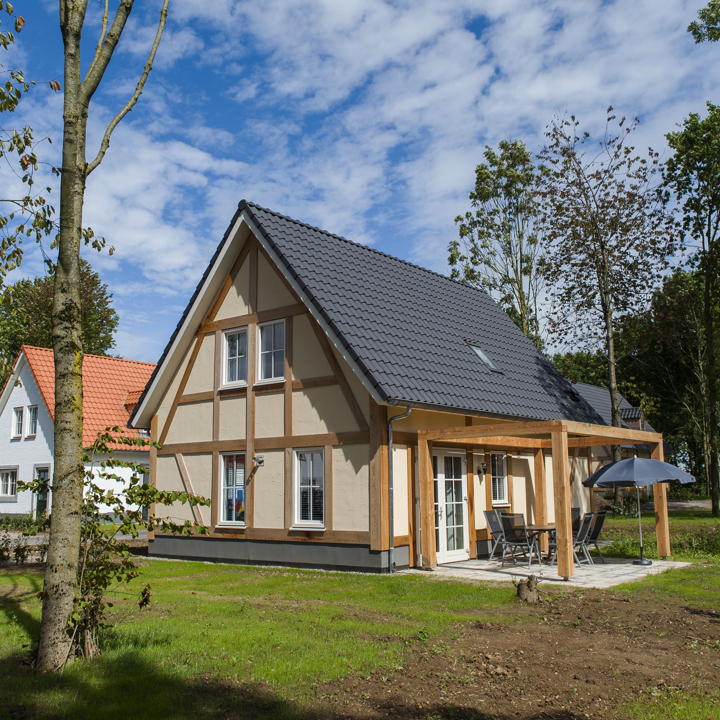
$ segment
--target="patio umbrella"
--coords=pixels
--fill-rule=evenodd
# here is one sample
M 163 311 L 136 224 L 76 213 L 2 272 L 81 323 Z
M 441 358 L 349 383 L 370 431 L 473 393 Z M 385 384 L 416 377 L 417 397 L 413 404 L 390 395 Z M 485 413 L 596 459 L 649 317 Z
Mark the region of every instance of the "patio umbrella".
M 669 482 L 676 480 L 684 484 L 697 481 L 694 476 L 670 464 L 653 459 L 632 457 L 606 465 L 600 468 L 586 479 L 582 484 L 587 487 L 597 486 L 604 488 L 626 487 L 636 489 L 640 535 L 641 555 L 640 559 L 632 562 L 641 565 L 651 565 L 652 561 L 644 559 L 644 553 L 639 494 L 639 488 L 663 482 Z

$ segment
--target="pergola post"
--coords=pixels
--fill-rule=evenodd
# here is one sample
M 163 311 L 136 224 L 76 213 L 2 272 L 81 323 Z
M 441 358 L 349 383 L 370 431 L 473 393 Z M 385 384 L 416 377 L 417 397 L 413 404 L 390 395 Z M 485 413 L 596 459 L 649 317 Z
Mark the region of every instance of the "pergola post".
M 671 555 L 667 498 L 667 483 L 655 483 L 653 487 L 657 544 L 658 554 L 661 558 L 665 559 Z M 651 444 L 651 455 L 652 459 L 662 461 L 664 460 L 663 442 Z
M 544 452 L 540 447 L 534 451 L 534 473 L 535 507 L 535 522 L 539 525 L 543 525 L 547 523 L 547 511 L 546 480 Z M 541 552 L 548 553 L 548 537 L 547 533 L 541 533 L 540 542 Z
M 420 495 L 421 541 L 422 568 L 428 570 L 435 568 L 437 564 L 435 541 L 435 529 L 434 506 L 432 452 L 432 442 L 425 439 L 419 434 L 418 439 L 418 471 Z
M 568 453 L 568 442 L 567 429 L 564 425 L 556 430 L 554 428 L 551 434 L 554 499 L 557 551 L 557 561 L 558 575 L 567 580 L 574 575 L 574 565 L 571 508 L 571 496 L 569 480 Z

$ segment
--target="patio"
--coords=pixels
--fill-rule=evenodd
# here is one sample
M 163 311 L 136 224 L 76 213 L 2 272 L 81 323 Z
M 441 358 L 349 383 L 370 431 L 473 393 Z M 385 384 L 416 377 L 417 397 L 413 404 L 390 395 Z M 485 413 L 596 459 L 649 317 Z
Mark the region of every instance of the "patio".
M 691 563 L 672 561 L 654 561 L 651 566 L 634 565 L 631 559 L 606 558 L 606 564 L 598 563 L 594 565 L 575 565 L 575 573 L 568 583 L 557 571 L 557 566 L 545 564 L 540 566 L 535 562 L 528 571 L 527 563 L 508 564 L 503 568 L 499 560 L 476 559 L 436 566 L 432 573 L 417 569 L 400 570 L 398 574 L 418 573 L 432 576 L 438 579 L 457 579 L 481 582 L 510 582 L 514 578 L 523 578 L 535 573 L 543 582 L 557 583 L 566 586 L 582 588 L 607 588 L 634 581 L 672 569 L 686 567 Z

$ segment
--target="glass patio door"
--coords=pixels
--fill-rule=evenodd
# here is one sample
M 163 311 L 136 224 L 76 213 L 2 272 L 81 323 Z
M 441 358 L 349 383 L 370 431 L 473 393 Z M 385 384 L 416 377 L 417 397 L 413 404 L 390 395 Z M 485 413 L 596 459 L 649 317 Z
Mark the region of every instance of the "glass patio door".
M 469 559 L 469 543 L 467 501 L 467 480 L 465 468 L 466 460 L 462 455 L 450 454 L 438 454 L 433 456 L 434 496 L 436 550 L 438 564 Z

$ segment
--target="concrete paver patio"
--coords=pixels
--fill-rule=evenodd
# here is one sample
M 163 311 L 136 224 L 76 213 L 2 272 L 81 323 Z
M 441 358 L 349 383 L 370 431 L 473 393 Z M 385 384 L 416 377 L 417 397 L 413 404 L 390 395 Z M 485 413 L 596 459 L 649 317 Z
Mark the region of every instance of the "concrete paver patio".
M 671 561 L 654 561 L 651 566 L 634 565 L 630 559 L 606 558 L 605 564 L 598 562 L 594 565 L 575 565 L 575 575 L 567 581 L 557 575 L 557 565 L 544 564 L 540 566 L 535 562 L 528 571 L 527 563 L 508 564 L 503 568 L 499 560 L 476 559 L 442 565 L 438 565 L 433 571 L 429 572 L 414 568 L 401 571 L 397 574 L 418 573 L 434 576 L 438 579 L 458 579 L 478 581 L 511 582 L 513 578 L 525 577 L 531 573 L 539 576 L 542 580 L 569 587 L 596 588 L 606 588 L 637 580 L 675 568 L 687 567 L 691 563 Z

